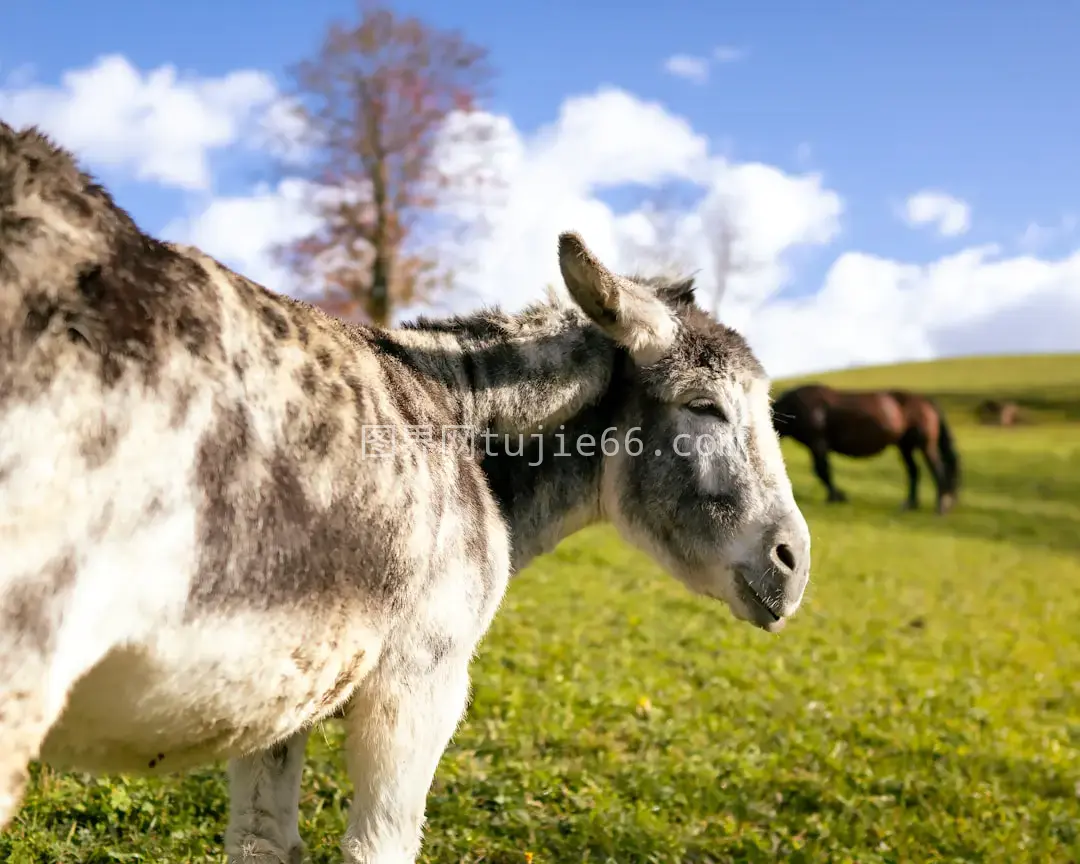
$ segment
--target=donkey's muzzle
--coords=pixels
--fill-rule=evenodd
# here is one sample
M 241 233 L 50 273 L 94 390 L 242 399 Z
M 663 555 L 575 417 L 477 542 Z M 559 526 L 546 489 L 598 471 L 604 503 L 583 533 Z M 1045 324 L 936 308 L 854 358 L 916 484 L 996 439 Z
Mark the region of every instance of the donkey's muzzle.
M 810 573 L 810 536 L 807 524 L 798 510 L 793 510 L 765 531 L 758 561 L 748 562 L 737 570 L 740 597 L 751 610 L 754 623 L 768 630 L 777 630 L 783 620 L 795 613 L 801 602 Z

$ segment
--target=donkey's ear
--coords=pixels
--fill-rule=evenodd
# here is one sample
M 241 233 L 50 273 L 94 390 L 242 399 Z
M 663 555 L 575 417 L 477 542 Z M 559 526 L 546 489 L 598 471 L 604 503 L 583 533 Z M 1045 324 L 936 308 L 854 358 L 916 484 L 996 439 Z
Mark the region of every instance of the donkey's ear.
M 576 232 L 563 232 L 559 237 L 559 266 L 568 291 L 586 315 L 619 344 L 628 350 L 637 364 L 646 365 L 654 362 L 667 353 L 675 343 L 679 326 L 673 310 L 646 286 L 613 273 L 599 261 Z
M 689 277 L 671 282 L 666 282 L 656 290 L 657 295 L 668 304 L 677 307 L 690 307 L 695 305 L 696 299 L 696 289 L 694 277 Z

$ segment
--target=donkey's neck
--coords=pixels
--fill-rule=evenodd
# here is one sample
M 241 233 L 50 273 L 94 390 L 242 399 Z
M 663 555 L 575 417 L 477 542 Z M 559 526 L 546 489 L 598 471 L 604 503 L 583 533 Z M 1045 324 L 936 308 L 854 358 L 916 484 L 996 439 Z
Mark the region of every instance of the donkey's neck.
M 458 421 L 479 433 L 489 430 L 518 436 L 553 429 L 596 400 L 607 390 L 616 349 L 609 339 L 577 309 L 553 303 L 536 304 L 515 315 L 489 309 L 474 315 L 438 320 L 420 319 L 394 331 L 385 331 L 375 340 L 428 380 L 445 387 L 458 407 Z
M 553 428 L 529 436 L 505 435 L 490 436 L 482 442 L 482 466 L 511 530 L 513 571 L 519 571 L 536 557 L 552 550 L 566 537 L 601 520 L 600 489 L 603 449 L 613 445 L 605 440 L 605 430 L 612 430 L 617 393 L 611 388 L 573 417 Z M 615 435 L 618 445 L 622 445 L 622 433 L 608 432 Z

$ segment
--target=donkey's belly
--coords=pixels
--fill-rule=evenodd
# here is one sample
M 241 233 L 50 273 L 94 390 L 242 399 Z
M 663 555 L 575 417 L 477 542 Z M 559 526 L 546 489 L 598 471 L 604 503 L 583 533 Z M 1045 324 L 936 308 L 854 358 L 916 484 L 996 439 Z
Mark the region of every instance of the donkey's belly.
M 331 715 L 346 703 L 356 686 L 377 662 L 381 644 L 372 631 L 354 627 L 351 632 L 302 646 L 277 643 L 265 636 L 245 642 L 234 634 L 168 634 L 149 644 L 115 650 L 78 682 L 70 694 L 65 710 L 43 743 L 40 759 L 59 769 L 104 773 L 161 774 L 184 770 L 266 747 L 304 726 Z

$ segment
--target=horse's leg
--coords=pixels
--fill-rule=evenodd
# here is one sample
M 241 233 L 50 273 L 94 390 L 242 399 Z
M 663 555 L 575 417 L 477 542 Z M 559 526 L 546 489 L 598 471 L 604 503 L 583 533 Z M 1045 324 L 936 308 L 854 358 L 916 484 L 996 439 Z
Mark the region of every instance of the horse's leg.
M 914 510 L 918 508 L 918 492 L 919 470 L 915 459 L 913 446 L 908 441 L 901 441 L 898 445 L 908 476 L 908 496 L 901 509 Z
M 937 499 L 936 512 L 940 515 L 944 514 L 947 509 L 944 492 L 944 485 L 945 469 L 935 442 L 928 442 L 921 450 L 934 479 Z
M 228 768 L 230 800 L 229 822 L 225 837 L 225 846 L 229 864 L 302 864 L 304 848 L 298 829 L 300 788 L 308 733 L 305 729 L 268 750 L 230 761 Z
M 354 698 L 346 718 L 348 731 L 347 764 L 355 792 L 349 815 L 349 824 L 342 846 L 347 864 L 414 864 L 420 851 L 427 797 L 441 757 L 465 711 L 469 689 L 469 651 L 454 647 L 427 669 L 417 670 L 410 661 L 386 663 L 386 656 L 372 677 L 364 682 Z
M 817 439 L 811 444 L 810 449 L 812 454 L 814 470 L 816 474 L 828 491 L 827 502 L 845 502 L 848 496 L 835 486 L 832 480 L 830 462 L 828 456 L 828 445 L 823 439 Z

